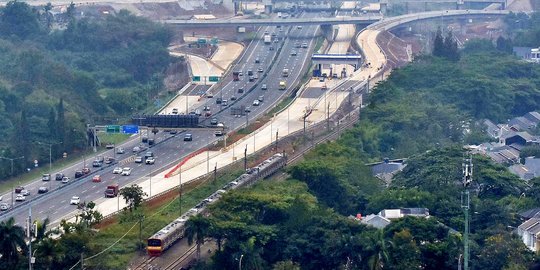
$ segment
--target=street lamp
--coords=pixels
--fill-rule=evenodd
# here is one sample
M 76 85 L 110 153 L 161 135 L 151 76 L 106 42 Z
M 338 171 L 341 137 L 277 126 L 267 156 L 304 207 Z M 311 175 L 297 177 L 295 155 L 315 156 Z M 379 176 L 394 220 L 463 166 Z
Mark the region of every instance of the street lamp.
M 242 261 L 244 254 L 241 254 L 239 261 L 239 270 L 241 270 L 242 266 Z
M 10 158 L 2 156 L 0 156 L 0 159 L 9 160 L 11 164 L 11 169 L 10 176 L 13 177 L 14 164 L 14 160 L 21 159 L 25 158 L 22 156 L 14 158 Z M 14 201 L 14 190 L 12 187 L 11 200 L 11 206 L 13 209 Z
M 51 187 L 52 169 L 52 146 L 57 144 L 61 144 L 62 142 L 51 143 L 47 143 L 36 141 L 36 143 L 40 145 L 44 145 L 49 147 L 49 190 Z M 84 165 L 83 167 L 85 167 Z

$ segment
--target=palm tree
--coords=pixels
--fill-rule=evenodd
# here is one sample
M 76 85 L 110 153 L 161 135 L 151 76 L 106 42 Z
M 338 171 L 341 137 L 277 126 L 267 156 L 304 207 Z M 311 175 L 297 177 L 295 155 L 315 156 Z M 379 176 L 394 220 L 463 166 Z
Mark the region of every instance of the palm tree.
M 197 246 L 197 260 L 201 259 L 200 258 L 200 247 L 204 242 L 204 238 L 209 234 L 210 230 L 212 224 L 211 224 L 210 220 L 200 215 L 195 215 L 197 216 L 193 216 L 186 222 L 184 235 L 187 237 L 189 245 L 192 245 L 194 239 Z
M 375 234 L 375 242 L 372 246 L 372 256 L 368 259 L 369 270 L 378 270 L 383 269 L 385 263 L 389 261 L 388 249 L 393 243 L 389 240 L 385 239 L 384 234 L 384 230 L 379 228 Z
M 62 252 L 61 248 L 57 240 L 47 237 L 39 242 L 36 247 L 35 251 L 36 262 L 36 266 L 42 269 L 55 269 L 55 265 L 58 265 L 62 260 L 62 256 L 65 252 Z
M 2 256 L 0 260 L 5 267 L 9 269 L 13 269 L 16 265 L 19 259 L 19 249 L 26 249 L 25 236 L 24 230 L 22 227 L 15 225 L 15 221 L 13 217 L 5 221 L 0 222 L 0 253 Z

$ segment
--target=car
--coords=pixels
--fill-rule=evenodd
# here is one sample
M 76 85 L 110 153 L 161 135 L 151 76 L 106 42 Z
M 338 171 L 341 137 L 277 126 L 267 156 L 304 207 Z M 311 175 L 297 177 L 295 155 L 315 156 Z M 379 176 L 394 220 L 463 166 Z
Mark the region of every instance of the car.
M 241 94 L 242 93 L 244 93 L 244 89 L 243 88 L 239 88 L 237 92 Z
M 220 121 L 217 125 L 217 127 L 224 127 L 224 124 L 221 122 Z
M 267 85 L 266 84 L 262 84 L 261 89 L 262 90 L 267 90 Z
M 136 156 L 134 162 L 137 163 L 142 163 L 143 161 L 143 157 L 141 156 Z
M 253 82 L 255 79 L 255 77 L 253 76 L 249 76 L 249 82 Z
M 178 114 L 178 109 L 177 108 L 173 108 L 172 110 L 172 114 Z
M 70 182 L 70 178 L 66 176 L 64 176 L 62 180 L 62 183 L 65 184 L 66 184 Z
M 0 206 L 0 211 L 7 211 L 9 208 L 10 207 L 9 204 L 5 203 L 1 203 Z
M 222 102 L 222 98 L 218 98 L 220 97 L 216 98 L 216 104 L 221 104 Z
M 264 95 L 262 95 L 258 97 L 258 100 L 261 102 L 265 101 L 264 100 Z
M 297 54 L 297 52 L 295 51 L 291 51 L 291 55 L 290 53 L 291 56 L 296 56 Z
M 74 176 L 75 178 L 79 178 L 85 175 L 84 174 L 82 171 L 76 171 Z
M 206 111 L 205 113 L 205 117 L 210 117 L 212 114 L 212 112 L 210 111 Z
M 248 70 L 247 73 L 248 77 L 249 76 L 253 75 L 253 71 L 252 70 Z
M 148 141 L 148 137 L 147 136 L 143 136 L 141 139 L 142 143 L 146 143 Z
M 43 180 L 41 181 L 50 181 L 51 177 L 51 175 L 49 174 L 43 174 L 41 179 Z
M 176 130 L 171 130 L 169 133 L 169 134 L 174 135 L 178 133 L 178 131 Z
M 296 42 L 295 45 L 296 48 L 300 48 L 301 46 L 302 45 L 298 42 Z
M 185 133 L 184 140 L 185 141 L 192 141 L 193 139 L 192 134 L 188 134 L 190 133 L 186 134 Z M 217 119 L 216 120 L 217 122 Z
M 224 135 L 223 131 L 219 130 L 218 130 L 214 132 L 214 135 L 217 136 L 223 136 Z
M 64 176 L 64 174 L 62 173 L 57 173 L 55 176 L 55 180 L 57 181 L 61 181 Z
M 201 111 L 198 109 L 196 110 L 195 111 L 195 115 L 200 116 L 202 115 Z
M 154 157 L 154 153 L 150 151 L 148 151 L 147 153 L 146 151 L 145 158 L 146 159 L 150 157 Z
M 124 176 L 129 176 L 131 174 L 131 170 L 133 170 L 129 167 L 126 167 L 122 169 L 122 171 L 121 175 Z
M 303 28 L 302 25 L 298 25 L 297 28 L 298 29 L 302 29 Z
M 47 187 L 43 186 L 41 187 L 39 187 L 38 192 L 40 194 L 47 193 L 49 191 Z
M 102 180 L 101 176 L 99 175 L 94 175 L 92 179 L 92 182 L 101 182 Z
M 23 186 L 19 186 L 15 188 L 15 193 L 19 194 L 20 193 L 25 189 Z
M 211 110 L 210 106 L 204 106 L 203 110 L 206 111 L 211 111 Z
M 116 153 L 119 154 L 124 154 L 125 151 L 123 147 L 119 147 L 116 149 Z
M 28 190 L 24 189 L 23 189 L 20 194 L 22 194 L 24 196 L 29 196 L 30 194 L 30 192 Z
M 327 90 L 327 85 L 326 84 L 322 86 L 321 89 L 322 90 Z
M 257 99 L 258 100 L 254 100 L 252 105 L 255 106 L 259 106 L 260 105 L 260 101 Z
M 20 194 L 18 194 L 15 199 L 15 201 L 25 201 L 26 199 L 26 197 Z
M 255 63 L 260 63 L 260 59 L 258 58 L 256 58 L 255 61 Z
M 122 172 L 122 168 L 121 167 L 118 167 L 114 168 L 112 173 L 115 174 L 120 174 Z
M 275 43 L 279 43 L 279 39 L 278 38 L 274 39 L 273 43 L 274 42 Z
M 145 162 L 147 165 L 151 165 L 155 164 L 155 159 L 154 157 L 151 157 L 147 158 Z
M 258 79 L 258 75 L 256 74 L 252 76 L 254 77 L 253 78 L 256 80 Z
M 98 161 L 99 160 L 94 160 L 92 164 L 93 167 L 100 167 L 102 166 L 102 162 Z
M 212 118 L 210 122 L 211 125 L 217 125 L 218 122 L 217 118 Z
M 80 204 L 80 197 L 76 196 L 73 196 L 70 201 L 70 205 L 76 205 Z
M 302 48 L 308 48 L 308 44 L 306 43 L 302 43 Z
M 320 77 L 319 80 L 319 82 L 324 82 L 325 81 L 325 77 Z
M 148 144 L 149 146 L 154 145 L 155 141 L 154 139 L 148 139 Z M 143 146 L 142 148 L 141 146 L 141 150 L 144 150 Z
M 227 99 L 223 99 L 222 102 L 222 104 L 220 105 L 224 106 L 228 106 L 228 100 Z
M 133 152 L 139 152 L 141 150 L 139 146 L 135 146 L 133 149 Z
M 107 143 L 109 144 L 106 144 L 106 148 L 108 149 L 112 149 L 116 146 L 115 145 L 111 143 Z
M 249 113 L 251 112 L 251 109 L 248 105 L 246 108 L 245 106 L 244 112 Z
M 236 100 L 238 99 L 234 96 L 231 96 L 230 99 L 232 101 Z
M 284 31 L 282 27 L 281 29 L 280 27 L 279 32 L 283 32 Z
M 240 76 L 243 76 L 243 72 L 241 71 L 240 70 L 238 75 Z
M 92 172 L 91 171 L 88 167 L 84 167 L 82 170 L 82 171 L 84 174 L 88 174 Z
M 258 73 L 262 73 L 263 71 L 263 69 L 259 67 L 257 71 Z
M 274 47 L 272 46 L 270 46 L 269 49 L 270 51 L 274 51 Z

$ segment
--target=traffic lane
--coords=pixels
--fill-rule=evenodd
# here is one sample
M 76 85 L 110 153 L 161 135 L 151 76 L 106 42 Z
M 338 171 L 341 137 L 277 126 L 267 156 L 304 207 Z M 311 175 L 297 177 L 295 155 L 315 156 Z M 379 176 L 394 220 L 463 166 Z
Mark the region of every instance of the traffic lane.
M 188 142 L 183 141 L 183 136 L 176 136 L 174 144 L 174 147 L 163 147 L 156 149 L 160 154 L 156 156 L 156 163 L 153 165 L 147 165 L 143 163 L 137 163 L 131 162 L 120 167 L 132 167 L 132 172 L 130 176 L 122 176 L 118 174 L 113 174 L 111 169 L 100 172 L 102 181 L 98 183 L 92 182 L 90 178 L 73 184 L 64 188 L 62 192 L 57 192 L 46 198 L 46 203 L 42 203 L 43 199 L 39 199 L 31 204 L 34 219 L 43 219 L 47 217 L 54 221 L 78 209 L 75 205 L 69 205 L 72 196 L 79 196 L 82 202 L 94 201 L 104 197 L 104 191 L 108 185 L 118 184 L 121 188 L 136 183 L 142 179 L 147 179 L 150 174 L 154 175 L 171 166 L 171 160 L 177 160 L 186 156 L 190 153 L 205 146 L 208 141 L 214 137 L 213 132 L 207 131 L 194 131 L 194 141 Z M 14 217 L 19 224 L 24 224 L 24 221 L 27 216 L 27 207 L 18 209 L 14 213 Z

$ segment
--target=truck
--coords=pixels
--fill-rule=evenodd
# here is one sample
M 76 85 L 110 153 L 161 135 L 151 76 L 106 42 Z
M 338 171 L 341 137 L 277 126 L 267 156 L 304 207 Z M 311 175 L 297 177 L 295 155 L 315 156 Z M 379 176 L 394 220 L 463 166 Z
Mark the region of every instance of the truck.
M 279 84 L 279 90 L 286 90 L 286 82 L 284 81 L 280 81 Z
M 241 72 L 237 71 L 233 71 L 233 81 L 239 81 L 239 73 Z
M 267 34 L 265 35 L 264 36 L 264 43 L 267 44 L 271 44 L 271 36 Z
M 282 17 L 282 13 L 280 12 L 277 13 L 278 18 L 281 18 Z
M 284 77 L 288 77 L 289 75 L 289 70 L 285 68 L 284 70 L 283 68 L 282 75 Z
M 104 193 L 106 198 L 108 198 L 117 197 L 119 192 L 119 186 L 118 184 L 114 184 L 112 185 L 108 185 Z

